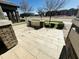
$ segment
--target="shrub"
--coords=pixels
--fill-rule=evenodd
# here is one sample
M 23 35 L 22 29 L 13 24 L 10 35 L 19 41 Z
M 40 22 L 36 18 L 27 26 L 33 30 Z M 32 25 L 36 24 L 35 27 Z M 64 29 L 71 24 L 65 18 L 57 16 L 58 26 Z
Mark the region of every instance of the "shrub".
M 63 29 L 64 25 L 65 24 L 61 21 L 50 21 L 50 24 L 49 21 L 45 21 L 44 24 L 45 27 L 48 28 L 54 28 L 57 24 L 57 27 L 55 28 L 59 29 Z
M 55 26 L 54 22 L 53 24 L 52 22 L 50 27 L 53 28 Z
M 60 23 L 57 25 L 57 29 L 63 29 L 64 27 L 64 23 Z
M 50 23 L 48 22 L 44 22 L 44 26 L 47 28 L 51 27 L 50 26 Z
M 47 28 L 52 28 L 56 25 L 55 24 L 54 22 L 50 22 L 50 23 L 46 21 L 45 23 L 44 21 L 44 26 Z

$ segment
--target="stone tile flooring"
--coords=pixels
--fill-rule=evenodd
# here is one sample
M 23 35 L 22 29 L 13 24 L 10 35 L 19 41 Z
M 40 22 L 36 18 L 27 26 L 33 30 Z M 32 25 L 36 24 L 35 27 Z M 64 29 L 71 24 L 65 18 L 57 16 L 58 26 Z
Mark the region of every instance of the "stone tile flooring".
M 43 28 L 39 30 L 35 30 L 32 28 L 27 27 L 26 24 L 20 24 L 22 25 L 13 26 L 16 36 L 18 40 L 18 45 L 13 48 L 7 52 L 0 56 L 0 59 L 59 59 L 63 46 L 65 45 L 63 31 L 61 30 L 53 29 L 49 29 Z

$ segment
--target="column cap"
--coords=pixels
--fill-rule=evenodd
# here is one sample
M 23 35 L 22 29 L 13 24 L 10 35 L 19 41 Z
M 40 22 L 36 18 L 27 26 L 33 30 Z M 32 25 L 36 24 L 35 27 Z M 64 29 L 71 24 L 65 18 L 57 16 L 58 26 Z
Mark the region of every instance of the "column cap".
M 8 20 L 0 20 L 0 26 L 3 26 L 12 24 L 12 22 Z

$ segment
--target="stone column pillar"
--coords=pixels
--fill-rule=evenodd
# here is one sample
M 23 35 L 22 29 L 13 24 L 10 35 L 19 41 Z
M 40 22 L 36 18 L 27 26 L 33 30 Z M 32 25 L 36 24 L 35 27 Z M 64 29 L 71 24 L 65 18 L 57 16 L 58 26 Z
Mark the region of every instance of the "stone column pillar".
M 13 23 L 17 21 L 16 20 L 15 15 L 13 11 L 11 11 L 12 19 Z
M 12 20 L 12 17 L 11 12 L 7 11 L 9 12 L 6 12 L 9 19 L 10 20 Z
M 13 29 L 11 23 L 12 25 L 11 21 L 7 20 L 1 20 L 0 23 L 0 55 L 4 53 L 15 46 L 16 46 L 18 42 Z
M 15 14 L 17 22 L 21 21 L 20 20 L 19 12 L 17 11 L 15 11 Z

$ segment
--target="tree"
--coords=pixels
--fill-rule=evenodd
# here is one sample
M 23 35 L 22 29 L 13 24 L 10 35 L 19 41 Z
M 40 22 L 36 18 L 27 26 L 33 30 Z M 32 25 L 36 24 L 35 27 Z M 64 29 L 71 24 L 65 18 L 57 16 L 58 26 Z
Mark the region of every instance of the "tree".
M 39 15 L 41 18 L 42 21 L 42 17 L 44 16 L 44 9 L 42 8 L 38 8 L 38 11 L 37 11 Z
M 49 22 L 50 24 L 51 19 L 52 11 L 55 11 L 61 8 L 65 5 L 66 0 L 45 0 L 45 8 L 46 6 L 45 10 L 49 12 L 49 17 L 50 15 Z
M 29 13 L 29 11 L 32 11 L 32 7 L 30 6 L 29 5 L 27 1 L 28 0 L 21 0 L 20 5 L 20 9 L 25 13 Z
M 21 2 L 20 2 L 20 8 L 23 12 L 24 15 L 26 14 L 26 20 L 28 16 L 27 14 L 30 13 L 30 11 L 32 11 L 32 7 L 28 4 L 27 0 L 21 0 Z M 29 15 L 30 16 L 30 15 Z M 24 16 L 25 17 L 25 16 Z

